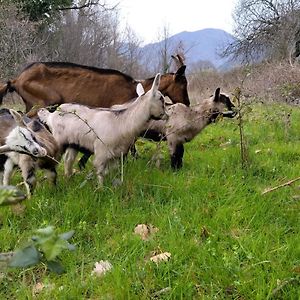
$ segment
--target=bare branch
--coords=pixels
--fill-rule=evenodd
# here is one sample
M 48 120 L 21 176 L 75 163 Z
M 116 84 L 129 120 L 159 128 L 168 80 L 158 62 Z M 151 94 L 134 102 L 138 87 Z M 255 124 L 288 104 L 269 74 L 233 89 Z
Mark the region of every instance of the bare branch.
M 299 180 L 300 180 L 300 177 L 297 177 L 297 178 L 290 180 L 289 181 L 277 186 L 272 188 L 268 188 L 263 191 L 262 194 L 263 195 L 267 193 L 271 192 L 283 187 L 288 186 L 289 186 L 295 182 Z
M 118 3 L 111 7 L 108 7 L 106 3 L 101 4 L 100 2 L 99 4 L 99 0 L 94 0 L 96 1 L 90 0 L 85 3 L 86 4 L 81 5 L 77 5 L 69 7 L 62 7 L 58 8 L 59 11 L 74 10 L 78 10 L 91 7 L 94 6 L 98 6 L 102 8 L 102 9 L 107 11 L 109 10 L 113 10 L 120 4 Z

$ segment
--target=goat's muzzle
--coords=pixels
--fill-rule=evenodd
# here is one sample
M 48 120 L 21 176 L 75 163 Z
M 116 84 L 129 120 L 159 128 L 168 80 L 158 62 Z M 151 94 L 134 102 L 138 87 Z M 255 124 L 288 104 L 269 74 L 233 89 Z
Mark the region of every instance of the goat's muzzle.
M 167 113 L 165 112 L 161 114 L 160 117 L 161 120 L 168 120 L 169 117 Z
M 237 114 L 237 112 L 235 111 L 227 111 L 222 113 L 223 117 L 232 118 L 234 118 Z
M 165 113 L 161 113 L 157 118 L 157 116 L 153 116 L 153 114 L 150 119 L 153 120 L 167 120 L 168 119 L 168 115 L 164 112 Z
M 47 152 L 45 148 L 41 147 L 39 148 L 34 148 L 32 151 L 32 155 L 36 157 L 45 157 L 47 154 Z

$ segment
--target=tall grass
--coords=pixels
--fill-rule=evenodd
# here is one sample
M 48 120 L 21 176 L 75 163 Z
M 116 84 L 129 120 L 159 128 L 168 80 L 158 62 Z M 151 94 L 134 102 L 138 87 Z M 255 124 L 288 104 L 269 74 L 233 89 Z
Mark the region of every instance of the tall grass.
M 92 167 L 68 179 L 64 178 L 60 166 L 58 185 L 54 188 L 44 181 L 40 181 L 33 198 L 27 201 L 24 214 L 17 215 L 9 208 L 0 209 L 0 252 L 11 251 L 27 240 L 36 228 L 53 225 L 61 232 L 74 229 L 75 234 L 71 242 L 77 245 L 77 251 L 65 253 L 61 258 L 67 272 L 60 276 L 48 272 L 43 264 L 26 270 L 10 269 L 0 272 L 0 299 L 30 299 L 36 296 L 42 299 L 147 299 L 154 297 L 166 299 L 299 299 L 300 238 L 299 225 L 299 191 L 297 185 L 280 189 L 262 196 L 261 192 L 266 188 L 299 176 L 300 163 L 299 154 L 300 111 L 292 109 L 289 127 L 285 127 L 284 111 L 290 111 L 289 107 L 282 105 L 255 105 L 245 119 L 244 128 L 248 143 L 250 164 L 247 169 L 241 168 L 240 160 L 238 127 L 235 120 L 222 120 L 207 127 L 197 139 L 186 145 L 183 169 L 175 173 L 170 170 L 167 148 L 163 147 L 164 160 L 159 170 L 149 162 L 157 147 L 148 142 L 139 142 L 138 147 L 140 157 L 137 161 L 129 157 L 124 166 L 124 184 L 114 186 L 111 182 L 121 174 L 114 172 L 107 178 L 103 190 L 96 190 L 97 177 L 85 180 Z M 145 242 L 133 233 L 135 226 L 140 223 L 151 224 L 160 230 Z M 90 275 L 95 262 L 106 259 L 112 263 L 113 269 L 101 278 Z M 172 254 L 170 261 L 156 264 L 148 260 L 152 254 L 166 251 Z M 34 296 L 34 286 L 40 282 L 46 287 Z M 14 180 L 20 180 L 19 174 Z

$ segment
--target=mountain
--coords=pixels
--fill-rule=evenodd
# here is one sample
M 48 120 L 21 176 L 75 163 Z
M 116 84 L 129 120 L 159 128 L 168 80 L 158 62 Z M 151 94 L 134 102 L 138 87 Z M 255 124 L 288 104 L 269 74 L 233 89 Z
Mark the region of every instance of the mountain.
M 167 40 L 156 43 L 148 44 L 143 47 L 142 50 L 145 53 L 149 53 L 162 48 L 164 44 L 167 44 L 169 50 L 170 48 L 173 54 L 180 46 L 186 54 L 186 61 L 185 61 L 188 66 L 199 64 L 204 62 L 212 64 L 215 68 L 220 69 L 224 68 L 228 69 L 232 68 L 235 64 L 234 62 L 230 62 L 228 58 L 222 58 L 219 54 L 224 47 L 235 40 L 234 36 L 221 29 L 215 29 L 209 28 L 191 32 L 185 31 L 174 35 L 168 38 Z

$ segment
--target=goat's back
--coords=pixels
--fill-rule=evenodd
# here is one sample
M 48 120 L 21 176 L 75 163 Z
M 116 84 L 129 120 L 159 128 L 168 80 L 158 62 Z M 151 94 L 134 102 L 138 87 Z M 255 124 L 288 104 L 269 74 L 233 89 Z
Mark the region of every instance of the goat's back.
M 102 69 L 80 65 L 70 63 L 50 62 L 42 62 L 38 63 L 34 63 L 29 66 L 15 79 L 11 81 L 12 88 L 16 90 L 24 100 L 27 108 L 31 107 L 35 104 L 33 99 L 37 98 L 45 102 L 43 106 L 63 103 L 69 103 L 74 102 L 86 105 L 98 107 L 109 107 L 115 104 L 121 104 L 135 97 L 136 95 L 136 83 L 133 78 L 116 70 L 106 69 Z

